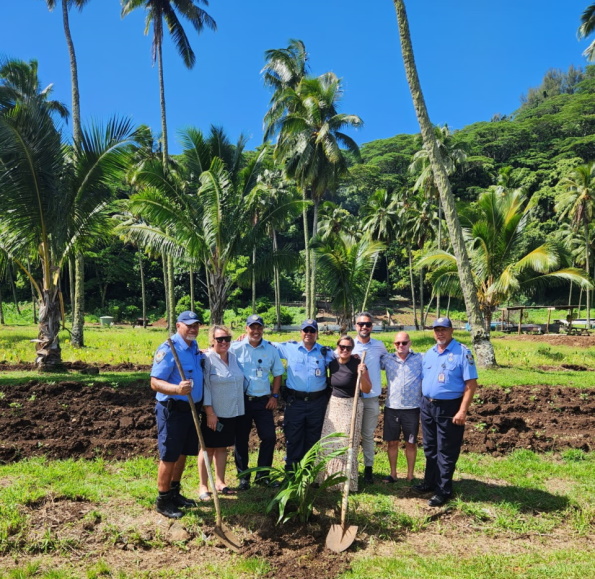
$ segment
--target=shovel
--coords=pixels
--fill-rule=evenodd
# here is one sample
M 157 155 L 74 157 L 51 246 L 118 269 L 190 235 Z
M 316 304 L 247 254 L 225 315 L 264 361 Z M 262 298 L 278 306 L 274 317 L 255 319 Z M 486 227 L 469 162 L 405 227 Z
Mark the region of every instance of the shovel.
M 360 387 L 361 374 L 358 373 L 355 390 L 350 429 L 346 469 L 345 473 L 346 479 L 344 483 L 341 512 L 341 520 L 340 524 L 335 524 L 331 526 L 326 538 L 326 544 L 327 548 L 335 552 L 339 553 L 347 549 L 354 542 L 358 527 L 353 525 L 349 526 L 346 525 L 346 516 L 348 504 L 348 499 L 354 449 L 355 426 L 357 414 L 357 409 Z M 364 363 L 366 352 L 364 351 L 362 355 L 361 364 Z
M 216 514 L 216 523 L 214 533 L 221 541 L 224 545 L 235 552 L 239 552 L 241 546 L 239 541 L 232 531 L 231 531 L 223 525 L 218 493 L 210 466 L 210 463 L 204 440 L 200 426 L 200 419 L 191 393 L 187 396 L 198 436 L 201 450 L 204 458 L 210 486 L 212 490 Z M 176 350 L 171 338 L 168 338 L 168 343 L 171 349 L 177 368 L 182 380 L 186 380 L 185 375 Z

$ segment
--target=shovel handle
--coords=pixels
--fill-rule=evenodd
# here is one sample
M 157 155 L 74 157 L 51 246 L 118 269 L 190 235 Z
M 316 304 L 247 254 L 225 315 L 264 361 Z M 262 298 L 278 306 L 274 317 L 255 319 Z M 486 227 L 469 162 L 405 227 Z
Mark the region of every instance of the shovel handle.
M 217 527 L 221 527 L 222 523 L 222 519 L 219 501 L 218 493 L 210 466 L 210 463 L 203 436 L 200 425 L 200 419 L 191 393 L 187 395 L 187 396 L 198 437 L 201 449 L 205 463 L 209 482 L 212 490 L 216 512 L 216 523 Z M 172 352 L 177 368 L 182 380 L 186 380 L 185 374 L 180 361 L 179 357 L 172 340 L 168 337 L 168 343 Z
M 345 472 L 346 476 L 346 481 L 344 482 L 341 511 L 341 527 L 345 529 L 346 516 L 348 504 L 348 498 L 353 457 L 354 450 L 355 426 L 357 415 L 357 409 L 360 389 L 361 375 L 358 371 L 355 389 L 350 428 L 349 443 L 346 468 Z M 364 363 L 367 351 L 363 351 L 360 364 Z

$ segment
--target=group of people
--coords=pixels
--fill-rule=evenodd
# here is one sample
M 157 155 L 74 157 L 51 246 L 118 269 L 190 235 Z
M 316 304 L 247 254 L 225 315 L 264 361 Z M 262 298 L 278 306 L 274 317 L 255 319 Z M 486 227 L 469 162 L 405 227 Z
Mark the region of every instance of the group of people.
M 202 354 L 196 343 L 200 322 L 194 312 L 180 313 L 172 341 L 184 373 L 183 380 L 169 342 L 162 344 L 156 352 L 151 373 L 151 387 L 156 393 L 156 413 L 159 454 L 157 511 L 171 519 L 183 516 L 182 508 L 196 505 L 195 501 L 182 496 L 180 483 L 187 457 L 198 454 L 198 440 L 188 400 L 189 395 L 203 415 L 201 427 L 207 453 L 215 468 L 215 485 L 218 493 L 235 494 L 225 483 L 227 449 L 233 445 L 240 491 L 250 489 L 251 479 L 245 473 L 249 466 L 249 436 L 254 425 L 260 441 L 257 467 L 272 467 L 276 439 L 274 413 L 282 394 L 285 402 L 284 429 L 286 444 L 286 469 L 290 472 L 320 438 L 333 432 L 349 433 L 353 403 L 357 410 L 354 448 L 358 449 L 360 438 L 364 457 L 364 482 L 374 483 L 375 432 L 380 411 L 381 371 L 385 370 L 387 381 L 383 437 L 387 444 L 390 473 L 381 480 L 387 483 L 395 483 L 399 440 L 404 437 L 408 480 L 413 482 L 419 425 L 421 420 L 426 465 L 424 480 L 411 488 L 419 492 L 433 494 L 429 501 L 430 506 L 441 506 L 452 496 L 452 479 L 462 442 L 466 415 L 476 387 L 477 372 L 470 351 L 453 338 L 453 327 L 449 318 L 438 318 L 432 327 L 437 344 L 423 356 L 411 350 L 409 334 L 398 332 L 394 339 L 395 353 L 389 354 L 382 341 L 371 338 L 374 319 L 365 311 L 356 317 L 356 337 L 341 336 L 334 349 L 318 343 L 318 323 L 310 318 L 301 324 L 301 340 L 275 343 L 263 339 L 264 323 L 259 315 L 247 318 L 244 337 L 234 342 L 228 328 L 218 324 L 209 329 L 209 350 Z M 199 454 L 199 500 L 208 501 L 211 497 L 204 458 Z M 326 475 L 345 471 L 345 455 L 328 461 Z M 358 482 L 357 455 L 355 451 L 349 486 L 355 492 Z M 257 484 L 278 485 L 267 477 L 266 468 L 254 477 Z M 336 440 L 334 446 L 345 446 L 345 440 Z M 281 381 L 285 371 L 287 375 L 283 391 Z M 354 398 L 359 379 L 360 395 Z

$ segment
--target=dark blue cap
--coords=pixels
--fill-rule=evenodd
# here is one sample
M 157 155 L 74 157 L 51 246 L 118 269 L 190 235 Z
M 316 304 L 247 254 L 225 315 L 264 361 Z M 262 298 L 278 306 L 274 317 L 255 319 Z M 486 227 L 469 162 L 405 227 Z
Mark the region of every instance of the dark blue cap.
M 306 329 L 304 328 L 310 327 L 318 331 L 318 325 L 316 321 L 312 319 L 308 319 L 301 323 L 301 330 Z
M 177 321 L 183 323 L 187 325 L 191 325 L 197 323 L 202 323 L 197 315 L 197 314 L 191 311 L 184 311 L 178 316 Z
M 249 316 L 246 321 L 246 325 L 249 326 L 253 324 L 258 324 L 262 326 L 264 326 L 264 322 L 262 317 L 256 314 L 252 314 L 254 315 Z
M 450 319 L 445 317 L 440 317 L 435 320 L 432 325 L 432 328 L 440 327 L 451 328 L 453 327 Z

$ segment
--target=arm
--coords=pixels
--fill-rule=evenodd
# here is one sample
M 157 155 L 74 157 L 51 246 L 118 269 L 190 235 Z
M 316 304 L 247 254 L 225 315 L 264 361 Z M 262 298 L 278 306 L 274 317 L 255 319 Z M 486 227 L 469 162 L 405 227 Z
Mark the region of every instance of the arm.
M 363 393 L 368 393 L 372 390 L 372 385 L 368 374 L 368 370 L 365 364 L 360 363 L 358 366 L 358 373 L 360 377 L 360 388 Z
M 151 377 L 150 383 L 152 390 L 169 396 L 178 395 L 189 395 L 192 390 L 192 382 L 189 380 L 182 381 L 177 385 L 155 377 Z
M 274 377 L 272 385 L 272 394 L 279 394 L 281 385 L 281 375 Z M 268 401 L 266 405 L 266 409 L 272 410 L 276 409 L 278 405 L 278 401 L 276 397 L 271 396 Z
M 218 421 L 218 417 L 214 411 L 212 404 L 212 385 L 210 379 L 210 369 L 211 365 L 208 357 L 205 358 L 204 377 L 204 389 L 203 408 L 205 411 L 207 418 L 207 425 L 211 430 L 215 430 Z
M 465 389 L 462 400 L 460 408 L 453 418 L 453 423 L 459 425 L 465 425 L 467 413 L 475 392 L 477 387 L 477 379 L 473 378 L 465 381 Z

